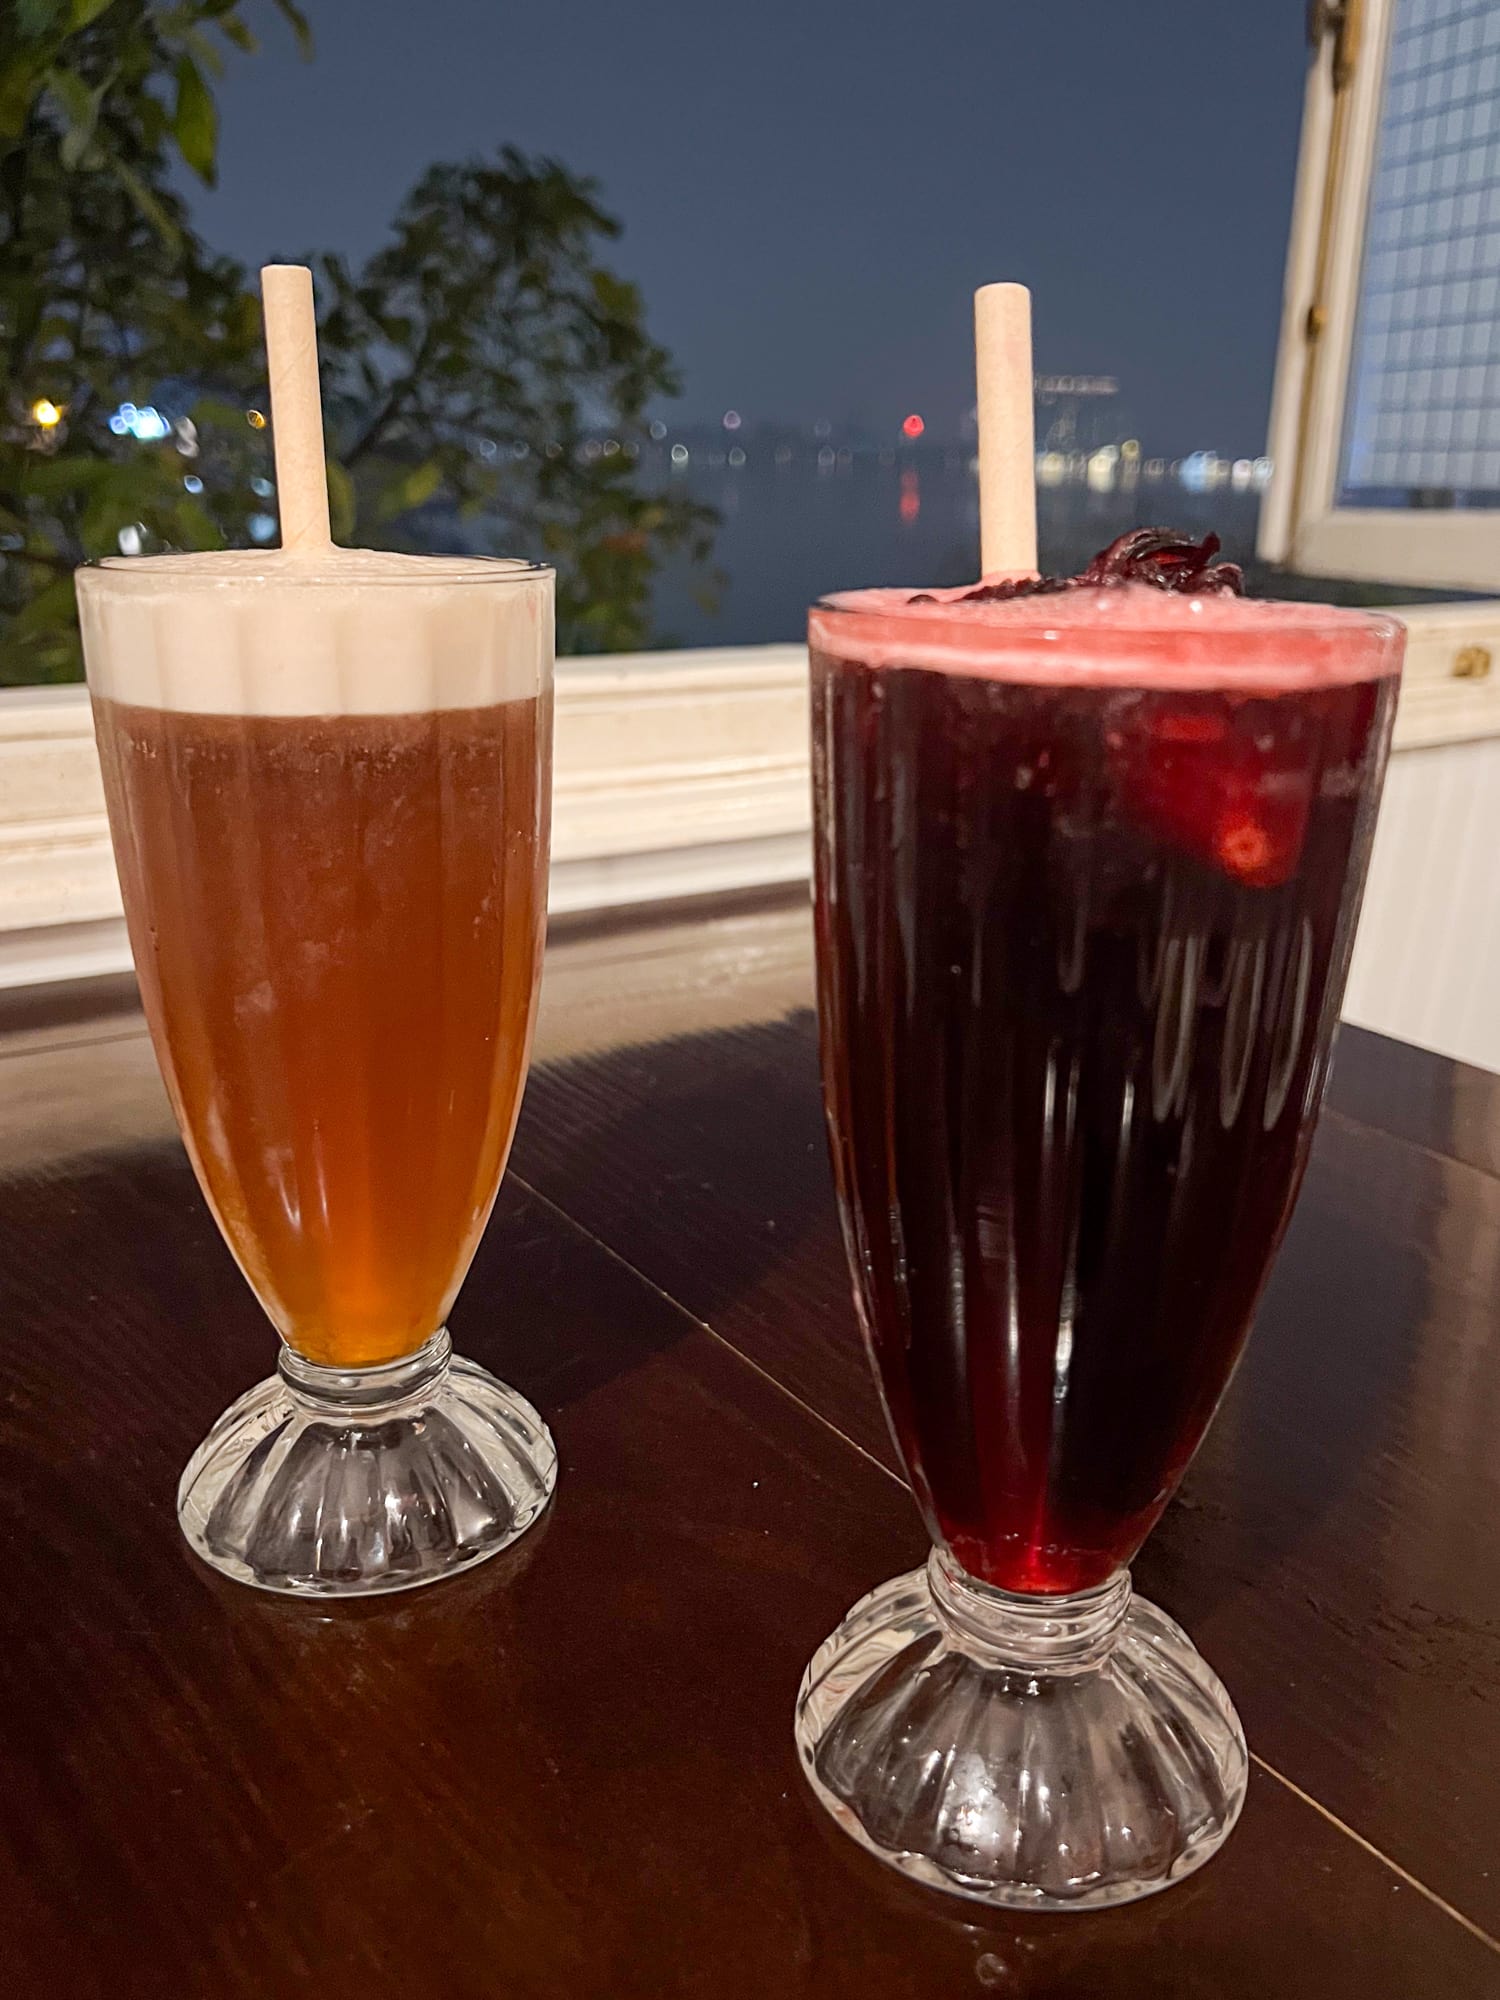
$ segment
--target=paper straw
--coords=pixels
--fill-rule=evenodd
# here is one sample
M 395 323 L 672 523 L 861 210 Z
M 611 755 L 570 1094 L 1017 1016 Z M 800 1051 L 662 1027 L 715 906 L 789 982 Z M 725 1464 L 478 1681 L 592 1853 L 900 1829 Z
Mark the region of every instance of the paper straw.
M 1031 306 L 1030 290 L 1016 283 L 996 283 L 978 289 L 975 298 L 981 569 L 983 577 L 1037 573 Z
M 312 277 L 306 265 L 268 265 L 261 270 L 261 280 L 282 548 L 315 552 L 331 545 Z

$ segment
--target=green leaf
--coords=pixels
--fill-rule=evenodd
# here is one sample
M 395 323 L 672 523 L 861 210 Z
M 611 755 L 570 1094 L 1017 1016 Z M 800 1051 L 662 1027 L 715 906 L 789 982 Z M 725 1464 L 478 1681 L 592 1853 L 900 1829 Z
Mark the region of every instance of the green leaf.
M 381 523 L 386 523 L 422 505 L 434 495 L 442 481 L 442 467 L 436 459 L 427 459 L 387 486 L 378 496 L 374 510 L 374 518 Z
M 71 11 L 71 22 L 74 30 L 79 30 L 87 26 L 112 4 L 114 0 L 72 0 Z
M 246 408 L 208 395 L 194 400 L 190 413 L 200 430 L 210 426 L 222 427 L 237 437 L 246 426 Z
M 69 627 L 76 617 L 76 609 L 73 578 L 67 575 L 49 582 L 33 596 L 12 622 L 12 633 L 16 639 L 30 638 L 46 631 Z
M 220 31 L 241 52 L 252 54 L 258 52 L 259 44 L 255 36 L 248 26 L 232 13 L 217 22 Z
M 336 460 L 330 459 L 326 465 L 329 495 L 331 534 L 336 541 L 344 541 L 353 533 L 357 516 L 357 502 L 354 484 L 345 468 Z
M 206 507 L 195 499 L 185 496 L 174 504 L 170 514 L 171 538 L 177 547 L 189 550 L 205 550 L 220 549 L 225 546 L 225 537 L 221 528 Z
M 310 58 L 313 52 L 313 38 L 309 22 L 301 7 L 292 0 L 274 0 L 277 10 L 292 28 L 300 51 L 304 57 Z
M 44 85 L 44 77 L 34 62 L 24 56 L 0 68 L 0 137 L 15 139 L 21 137 L 32 104 Z
M 171 249 L 180 242 L 180 231 L 160 202 L 141 177 L 120 158 L 111 156 L 109 165 L 116 178 L 132 199 L 141 213 L 157 232 L 163 243 Z
M 63 110 L 68 125 L 60 146 L 60 156 L 64 168 L 71 172 L 79 166 L 94 137 L 101 100 L 105 86 L 91 92 L 77 74 L 63 68 L 55 68 L 48 73 L 48 88 Z
M 224 58 L 221 50 L 201 29 L 189 26 L 184 32 L 183 40 L 203 69 L 216 79 L 222 78 L 224 67 Z
M 23 473 L 25 492 L 49 500 L 84 491 L 108 481 L 114 469 L 107 460 L 60 455 L 53 458 L 36 457 Z
M 32 40 L 40 39 L 53 29 L 61 25 L 65 9 L 65 0 L 14 0 L 16 25 L 22 36 Z
M 173 122 L 173 130 L 184 161 L 206 185 L 213 186 L 216 177 L 217 113 L 212 95 L 196 63 L 185 55 L 176 68 L 177 91 Z

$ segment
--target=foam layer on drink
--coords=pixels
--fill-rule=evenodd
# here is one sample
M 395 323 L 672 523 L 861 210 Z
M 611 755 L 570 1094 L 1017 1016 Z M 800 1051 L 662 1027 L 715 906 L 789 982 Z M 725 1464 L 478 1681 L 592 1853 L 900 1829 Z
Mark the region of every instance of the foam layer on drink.
M 998 601 L 965 601 L 966 587 L 917 595 L 906 589 L 853 590 L 826 599 L 810 613 L 810 641 L 817 650 L 873 668 L 908 667 L 1034 684 L 1173 690 L 1222 688 L 1275 693 L 1369 680 L 1399 671 L 1403 629 L 1395 619 L 1341 608 L 1219 595 L 1178 595 L 1144 584 L 1125 584 Z
M 282 552 L 224 552 L 110 560 L 77 572 L 78 599 L 89 683 L 93 694 L 142 707 L 200 713 L 267 716 L 408 713 L 471 707 L 536 696 L 551 678 L 553 649 L 552 575 L 522 562 L 335 549 L 313 556 Z

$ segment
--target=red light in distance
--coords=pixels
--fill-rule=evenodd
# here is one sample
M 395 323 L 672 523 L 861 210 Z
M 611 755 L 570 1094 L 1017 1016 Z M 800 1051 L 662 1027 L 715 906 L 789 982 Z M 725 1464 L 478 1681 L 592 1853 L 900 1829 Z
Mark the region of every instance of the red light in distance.
M 915 439 L 923 435 L 926 427 L 923 419 L 919 414 L 911 413 L 904 419 L 901 428 L 904 435 L 910 439 Z

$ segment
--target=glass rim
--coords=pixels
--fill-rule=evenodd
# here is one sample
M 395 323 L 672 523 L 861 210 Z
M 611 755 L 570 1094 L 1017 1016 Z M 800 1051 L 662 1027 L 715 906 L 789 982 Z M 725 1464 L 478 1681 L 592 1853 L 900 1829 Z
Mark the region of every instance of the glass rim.
M 156 586 L 191 587 L 204 590 L 285 587 L 298 591 L 433 588 L 500 586 L 555 579 L 554 565 L 517 557 L 345 549 L 335 545 L 336 556 L 388 558 L 406 567 L 382 569 L 328 562 L 321 552 L 308 558 L 306 569 L 282 560 L 283 550 L 168 551 L 152 556 L 108 555 L 87 560 L 74 569 L 74 581 L 119 584 L 133 590 Z M 208 570 L 197 566 L 205 555 L 214 561 Z
M 1303 599 L 1172 592 L 1147 584 L 1132 587 L 1146 593 L 1158 617 L 1121 627 L 1102 619 L 1093 624 L 1057 614 L 1066 606 L 1079 607 L 1083 592 L 1047 592 L 985 604 L 964 604 L 964 595 L 979 587 L 970 583 L 948 592 L 925 592 L 917 587 L 861 588 L 831 592 L 814 599 L 808 613 L 842 619 L 889 622 L 918 629 L 931 625 L 957 625 L 974 634 L 992 634 L 998 646 L 1010 636 L 1062 630 L 1085 645 L 1125 635 L 1154 637 L 1163 632 L 1191 631 L 1192 606 L 1213 606 L 1203 630 L 1215 637 L 1271 629 L 1288 633 L 1336 633 L 1393 639 L 1408 629 L 1395 611 L 1384 607 L 1345 606 Z M 1114 589 L 1086 593 L 1103 604 L 1115 595 Z M 1236 614 L 1249 610 L 1253 616 L 1243 624 Z M 1268 613 L 1263 625 L 1253 613 Z
M 1169 593 L 1141 585 L 1129 617 L 1115 616 L 1119 592 L 1058 593 L 986 603 L 963 602 L 959 591 L 913 604 L 910 590 L 842 592 L 819 600 L 808 613 L 812 649 L 875 667 L 907 666 L 1001 681 L 1074 687 L 1287 692 L 1398 676 L 1408 635 L 1401 621 L 1384 613 L 1274 599 L 1249 599 Z

